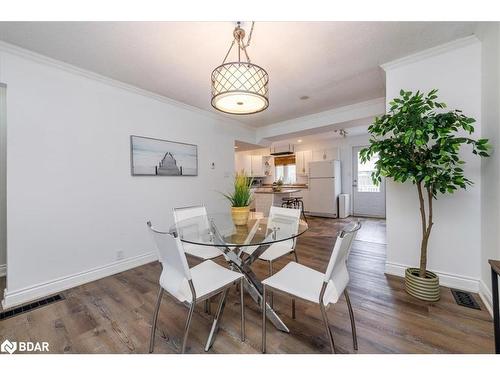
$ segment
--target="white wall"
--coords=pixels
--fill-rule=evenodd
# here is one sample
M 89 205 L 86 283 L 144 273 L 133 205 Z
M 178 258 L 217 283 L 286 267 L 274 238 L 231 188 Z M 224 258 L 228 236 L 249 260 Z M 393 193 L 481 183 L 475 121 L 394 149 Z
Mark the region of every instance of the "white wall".
M 482 43 L 482 135 L 490 140 L 493 147 L 492 157 L 483 159 L 482 164 L 481 196 L 482 226 L 481 279 L 480 290 L 484 298 L 491 302 L 491 280 L 488 259 L 500 259 L 500 211 L 500 160 L 498 151 L 500 130 L 500 25 L 496 22 L 491 23 L 480 23 L 477 34 Z
M 481 188 L 480 159 L 472 154 L 470 149 L 466 147 L 461 154 L 466 162 L 465 173 L 476 184 L 465 191 L 459 191 L 453 195 L 440 195 L 434 206 L 434 225 L 429 245 L 428 269 L 440 273 L 442 285 L 452 286 L 474 291 L 479 290 L 481 245 Z M 428 91 L 434 88 L 439 89 L 439 99 L 447 103 L 450 109 L 462 109 L 466 115 L 473 117 L 477 120 L 475 137 L 481 136 L 481 46 L 477 38 L 469 38 L 385 65 L 387 102 L 398 96 L 400 89 Z M 419 266 L 419 246 L 421 234 L 417 194 L 415 185 L 387 182 L 387 255 L 386 272 L 402 275 L 406 266 Z
M 11 305 L 18 303 L 154 260 L 153 248 L 145 224 L 148 219 L 161 228 L 167 228 L 172 222 L 171 209 L 176 206 L 205 203 L 209 210 L 220 210 L 227 205 L 219 193 L 229 187 L 234 166 L 233 147 L 235 138 L 249 142 L 255 136 L 237 124 L 205 112 L 117 87 L 104 79 L 89 79 L 91 75 L 65 65 L 27 53 L 0 50 L 0 82 L 7 83 L 7 126 L 8 130 L 7 173 L 8 270 L 5 303 Z M 198 144 L 199 175 L 195 177 L 131 177 L 129 138 L 132 134 Z M 117 251 L 123 252 L 123 260 L 117 260 Z M 214 161 L 216 169 L 209 167 Z
M 4 276 L 6 272 L 6 118 L 5 85 L 0 82 L 0 277 Z

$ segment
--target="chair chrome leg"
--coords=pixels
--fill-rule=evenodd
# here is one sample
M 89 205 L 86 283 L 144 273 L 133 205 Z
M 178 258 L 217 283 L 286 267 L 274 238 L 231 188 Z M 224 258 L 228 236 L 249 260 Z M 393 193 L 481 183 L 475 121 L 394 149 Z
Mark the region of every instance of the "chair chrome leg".
M 191 304 L 188 315 L 185 327 L 182 344 L 181 353 L 182 354 L 186 353 L 185 352 L 186 345 L 189 331 L 189 329 L 191 322 L 193 313 L 195 306 L 195 302 L 194 300 Z
M 240 290 L 241 318 L 241 341 L 244 342 L 245 340 L 245 314 L 244 293 L 244 278 L 243 276 L 240 280 L 239 288 Z
M 262 304 L 262 345 L 261 350 L 262 348 L 262 353 L 266 353 L 266 325 L 267 321 L 266 316 L 266 287 L 267 286 L 263 285 Z
M 274 309 L 274 301 L 273 294 L 271 293 L 269 293 L 269 299 L 271 308 Z M 269 261 L 269 276 L 270 278 L 273 274 L 273 268 L 272 261 Z
M 154 312 L 153 315 L 151 333 L 150 338 L 149 353 L 152 353 L 154 349 L 155 334 L 156 332 L 157 319 L 162 299 L 163 293 L 163 288 L 160 286 L 158 294 Z
M 347 289 L 344 290 L 344 295 L 346 300 L 349 312 L 351 324 L 352 333 L 353 343 L 354 350 L 358 350 L 358 346 L 356 328 L 354 315 L 349 295 Z
M 301 211 L 302 216 L 304 219 L 307 224 L 307 220 L 304 210 L 304 205 L 302 200 L 299 204 Z
M 213 321 L 211 330 L 205 347 L 205 351 L 208 351 L 211 347 L 212 346 L 215 339 L 215 336 L 219 328 L 220 321 L 221 315 L 225 305 L 229 288 L 226 289 L 226 290 L 222 292 L 218 306 L 214 316 L 214 320 Z
M 326 309 L 324 305 L 321 302 L 320 305 L 321 311 L 323 318 L 324 324 L 326 329 L 330 344 L 332 353 L 336 353 L 335 345 L 334 342 L 333 335 L 329 326 L 328 318 L 326 313 Z

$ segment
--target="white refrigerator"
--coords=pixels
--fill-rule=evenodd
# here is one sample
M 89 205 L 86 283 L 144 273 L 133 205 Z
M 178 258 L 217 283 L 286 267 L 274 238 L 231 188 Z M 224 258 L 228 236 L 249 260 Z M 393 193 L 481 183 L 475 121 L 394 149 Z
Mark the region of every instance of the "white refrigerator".
M 341 185 L 340 160 L 331 160 L 329 161 L 317 161 L 309 163 L 309 208 L 308 206 L 309 215 L 316 216 L 338 218 L 338 197 L 341 191 Z

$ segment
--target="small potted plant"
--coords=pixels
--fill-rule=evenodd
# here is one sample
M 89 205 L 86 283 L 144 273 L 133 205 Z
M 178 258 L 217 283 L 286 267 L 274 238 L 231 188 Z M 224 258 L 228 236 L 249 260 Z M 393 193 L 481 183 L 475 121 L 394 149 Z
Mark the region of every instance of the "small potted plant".
M 273 182 L 272 186 L 272 190 L 276 192 L 282 191 L 283 181 L 281 178 L 274 182 Z
M 235 225 L 247 225 L 249 214 L 249 206 L 252 200 L 251 186 L 253 179 L 248 177 L 244 170 L 242 171 L 236 174 L 234 180 L 234 191 L 229 194 L 222 194 L 231 202 L 231 212 L 233 221 Z
M 459 110 L 445 111 L 446 104 L 437 101 L 437 90 L 431 90 L 428 94 L 400 90 L 400 97 L 391 101 L 388 113 L 376 119 L 368 129 L 371 135 L 370 146 L 361 150 L 360 157 L 363 162 L 370 160 L 372 156 L 378 155 L 372 178 L 377 185 L 381 180 L 381 176 L 388 177 L 399 183 L 410 182 L 415 185 L 419 201 L 419 211 L 421 222 L 420 264 L 418 268 L 407 268 L 405 274 L 405 289 L 411 295 L 424 301 L 437 301 L 440 297 L 438 276 L 427 269 L 427 257 L 429 240 L 433 224 L 433 201 L 441 195 L 453 193 L 460 188 L 464 189 L 473 183 L 465 177 L 462 167 L 465 162 L 460 159 L 462 146 L 469 145 L 473 154 L 485 157 L 489 156 L 490 146 L 487 139 L 475 139 L 467 137 L 464 133 L 473 134 L 475 119 L 466 116 Z

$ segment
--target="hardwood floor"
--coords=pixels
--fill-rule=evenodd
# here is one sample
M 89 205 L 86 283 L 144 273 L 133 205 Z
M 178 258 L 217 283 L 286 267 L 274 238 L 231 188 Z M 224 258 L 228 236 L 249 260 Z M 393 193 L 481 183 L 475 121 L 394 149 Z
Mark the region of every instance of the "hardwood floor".
M 479 296 L 475 296 L 481 306 L 481 311 L 461 307 L 456 304 L 449 289 L 442 287 L 442 299 L 436 303 L 427 303 L 415 299 L 404 292 L 402 279 L 384 275 L 385 229 L 383 220 L 364 220 L 364 226 L 353 246 L 349 262 L 350 278 L 349 290 L 356 319 L 359 347 L 358 353 L 493 353 L 493 328 L 491 319 Z M 18 341 L 49 341 L 51 353 L 147 353 L 151 317 L 158 288 L 160 264 L 156 262 L 65 291 L 65 300 L 0 322 L 0 342 L 7 338 Z M 269 353 L 329 353 L 329 347 L 318 306 L 300 301 L 297 302 L 297 319 L 291 319 L 291 304 L 288 298 L 276 295 L 275 308 L 290 329 L 290 334 L 283 333 L 268 325 L 267 347 Z M 223 317 L 220 330 L 210 353 L 259 353 L 261 340 L 261 313 L 250 297 L 246 297 L 246 340 L 243 344 L 239 338 L 240 319 L 238 294 L 232 288 Z M 348 220 L 309 218 L 310 230 L 298 239 L 299 262 L 324 272 L 337 232 Z M 156 340 L 155 353 L 178 353 L 180 340 L 188 309 L 165 296 L 160 310 Z M 338 350 L 344 353 L 353 353 L 349 316 L 344 298 L 327 310 Z M 194 313 L 186 353 L 202 353 L 211 324 L 211 316 L 205 313 L 201 303 Z M 263 278 L 267 273 L 267 264 L 259 261 L 253 264 L 257 274 Z M 279 269 L 292 259 L 284 259 L 276 263 L 275 270 Z

